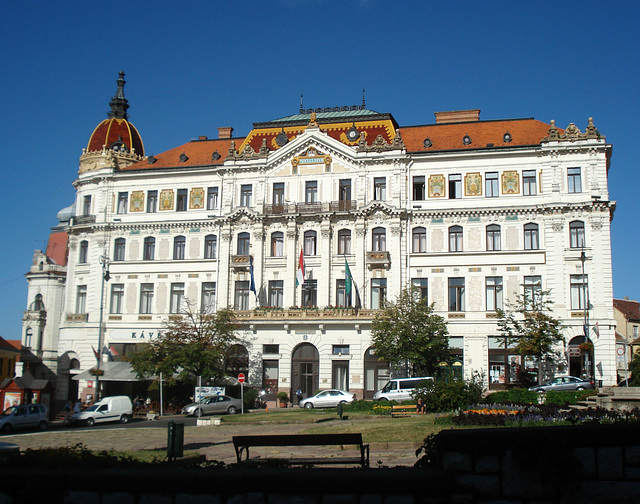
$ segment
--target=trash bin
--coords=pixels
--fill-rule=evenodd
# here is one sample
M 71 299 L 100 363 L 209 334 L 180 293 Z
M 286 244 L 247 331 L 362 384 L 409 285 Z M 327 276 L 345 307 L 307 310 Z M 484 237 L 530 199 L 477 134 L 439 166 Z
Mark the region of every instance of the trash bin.
M 183 457 L 184 433 L 184 423 L 175 423 L 172 419 L 168 424 L 167 453 L 168 460 L 170 461 L 178 457 Z

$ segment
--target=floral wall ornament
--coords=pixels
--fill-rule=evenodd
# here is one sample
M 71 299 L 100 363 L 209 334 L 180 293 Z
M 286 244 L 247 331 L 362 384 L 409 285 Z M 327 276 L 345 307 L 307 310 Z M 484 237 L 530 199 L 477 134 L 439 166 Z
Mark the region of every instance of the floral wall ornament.
M 507 171 L 503 172 L 502 177 L 502 194 L 519 194 L 519 176 L 518 172 L 514 170 L 515 171 Z
M 190 195 L 190 209 L 204 209 L 204 188 L 192 188 Z
M 431 175 L 429 178 L 429 187 L 428 189 L 429 193 L 429 197 L 445 197 L 445 179 L 444 175 Z
M 482 196 L 482 177 L 480 173 L 470 173 L 465 176 L 465 196 Z
M 160 194 L 160 210 L 173 210 L 174 206 L 174 191 L 171 189 L 163 189 Z

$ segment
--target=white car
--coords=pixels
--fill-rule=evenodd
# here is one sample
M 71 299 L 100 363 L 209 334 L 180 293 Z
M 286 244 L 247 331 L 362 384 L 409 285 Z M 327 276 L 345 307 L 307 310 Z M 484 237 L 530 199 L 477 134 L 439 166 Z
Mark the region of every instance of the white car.
M 342 390 L 334 389 L 322 391 L 311 397 L 306 398 L 299 402 L 299 407 L 303 407 L 307 409 L 318 408 L 336 407 L 339 403 L 352 403 L 355 399 L 355 394 L 350 393 Z
M 26 404 L 22 405 L 8 407 L 0 416 L 0 430 L 4 433 L 8 433 L 15 429 L 35 429 L 46 430 L 49 424 L 45 407 L 40 404 Z
M 70 420 L 72 424 L 84 424 L 88 426 L 92 426 L 96 423 L 109 422 L 117 422 L 126 423 L 132 418 L 133 412 L 133 406 L 131 400 L 128 396 L 113 396 L 106 397 L 88 408 L 86 410 L 71 416 Z

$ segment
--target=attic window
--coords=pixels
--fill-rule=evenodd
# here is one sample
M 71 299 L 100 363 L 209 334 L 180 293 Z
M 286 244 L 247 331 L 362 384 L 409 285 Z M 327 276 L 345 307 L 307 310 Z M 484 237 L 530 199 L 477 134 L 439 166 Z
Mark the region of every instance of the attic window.
M 470 136 L 469 135 L 465 135 L 463 138 L 463 144 L 466 145 L 470 145 L 472 142 L 472 140 Z
M 212 160 L 215 161 L 219 160 L 221 157 L 220 153 L 217 151 L 215 151 L 212 155 Z
M 180 162 L 185 162 L 189 159 L 187 155 L 183 152 L 180 156 L 179 158 Z
M 110 147 L 111 150 L 118 152 L 118 151 L 123 152 L 128 152 L 128 149 L 124 142 L 120 141 L 115 141 L 117 142 L 112 143 Z
M 154 164 L 157 160 L 154 156 L 149 156 L 148 159 L 148 163 L 150 164 Z
M 276 137 L 276 141 L 277 145 L 281 147 L 287 144 L 289 140 L 288 136 L 286 134 L 283 129 Z
M 508 132 L 506 132 L 503 137 L 503 141 L 506 143 L 510 143 L 512 141 L 512 137 L 510 133 Z
M 432 141 L 428 137 L 424 140 L 423 144 L 425 148 L 429 148 L 432 147 Z

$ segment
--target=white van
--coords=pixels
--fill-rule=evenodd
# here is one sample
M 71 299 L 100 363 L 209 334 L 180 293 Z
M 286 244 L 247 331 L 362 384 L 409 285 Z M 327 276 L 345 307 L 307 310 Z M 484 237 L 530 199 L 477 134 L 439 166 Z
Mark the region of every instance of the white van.
M 106 397 L 92 405 L 83 412 L 72 415 L 70 419 L 72 424 L 85 424 L 91 427 L 94 423 L 107 422 L 113 422 L 118 421 L 122 423 L 127 423 L 131 418 L 133 414 L 133 408 L 131 400 L 128 396 L 113 396 Z
M 422 382 L 434 379 L 431 377 L 416 377 L 414 378 L 402 378 L 389 380 L 381 390 L 374 392 L 373 400 L 403 401 L 412 399 L 412 393 L 414 392 L 415 388 L 420 386 Z

